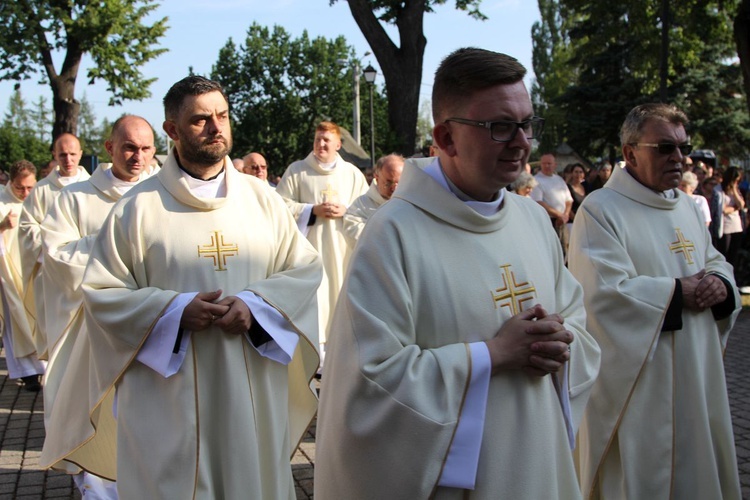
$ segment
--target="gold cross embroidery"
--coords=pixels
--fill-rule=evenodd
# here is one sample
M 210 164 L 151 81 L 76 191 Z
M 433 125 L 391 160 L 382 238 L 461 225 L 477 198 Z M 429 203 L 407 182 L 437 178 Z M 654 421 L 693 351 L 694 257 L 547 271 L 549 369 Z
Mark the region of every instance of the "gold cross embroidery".
M 508 302 L 499 304 L 500 307 L 508 307 L 514 316 L 523 310 L 522 304 L 527 301 L 533 299 L 536 295 L 535 287 L 528 282 L 517 283 L 514 272 L 510 270 L 511 265 L 504 265 L 499 267 L 503 270 L 503 287 L 497 288 L 492 294 L 496 309 L 500 301 L 508 300 Z M 529 296 L 523 297 L 525 295 Z
M 323 196 L 323 202 L 337 202 L 338 195 L 338 191 L 333 188 L 329 182 L 325 190 L 321 191 L 321 195 Z
M 670 251 L 674 253 L 682 253 L 684 256 L 688 264 L 693 264 L 692 254 L 695 250 L 695 245 L 684 237 L 680 229 L 681 228 L 676 228 L 677 240 L 671 243 L 669 247 Z
M 238 251 L 238 246 L 235 244 L 229 244 L 225 243 L 223 236 L 220 231 L 213 231 L 213 235 L 211 237 L 211 243 L 204 245 L 198 245 L 198 253 L 199 257 L 203 257 L 212 258 L 214 266 L 216 271 L 226 271 L 226 258 L 232 256 L 236 256 Z

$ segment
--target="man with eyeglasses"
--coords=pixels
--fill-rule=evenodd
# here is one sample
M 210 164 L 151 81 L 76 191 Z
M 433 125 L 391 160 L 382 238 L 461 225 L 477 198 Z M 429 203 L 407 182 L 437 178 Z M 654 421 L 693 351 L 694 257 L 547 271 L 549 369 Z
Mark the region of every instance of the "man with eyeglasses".
M 393 198 L 373 214 L 357 245 L 333 320 L 328 363 L 322 385 L 317 435 L 315 497 L 321 500 L 347 498 L 473 498 L 496 499 L 580 498 L 571 452 L 577 424 L 599 366 L 599 347 L 585 331 L 581 288 L 564 266 L 557 238 L 539 204 L 505 190 L 525 167 L 533 139 L 539 137 L 543 121 L 535 116 L 523 79 L 526 69 L 511 56 L 469 47 L 452 53 L 439 65 L 433 88 L 433 137 L 440 150 L 437 158 L 408 160 Z
M 348 208 L 343 220 L 343 230 L 352 248 L 355 246 L 369 218 L 385 203 L 391 198 L 398 184 L 404 168 L 404 157 L 394 153 L 379 158 L 374 167 L 373 180 L 367 192 L 356 199 Z
M 684 158 L 690 153 L 686 114 L 669 104 L 644 104 L 633 109 L 626 118 L 620 133 L 625 167 L 616 168 L 605 187 L 588 196 L 575 216 L 570 247 L 570 269 L 583 286 L 588 320 L 587 326 L 602 347 L 602 372 L 595 384 L 579 433 L 578 461 L 584 497 L 613 499 L 678 498 L 741 499 L 731 420 L 723 364 L 723 351 L 741 305 L 730 266 L 713 246 L 698 206 L 678 188 L 682 175 Z
M 275 186 L 268 181 L 268 167 L 267 162 L 263 155 L 257 152 L 251 152 L 243 158 L 244 164 L 244 173 L 254 176 L 267 183 L 270 185 Z

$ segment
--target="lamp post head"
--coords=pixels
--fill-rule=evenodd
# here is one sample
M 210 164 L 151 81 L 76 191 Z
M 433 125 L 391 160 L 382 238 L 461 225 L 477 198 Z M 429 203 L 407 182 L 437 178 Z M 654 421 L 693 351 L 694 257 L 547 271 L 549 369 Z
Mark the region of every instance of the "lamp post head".
M 368 65 L 363 71 L 363 74 L 365 79 L 368 84 L 374 84 L 374 82 L 378 73 L 376 69 L 371 66 L 373 65 L 369 64 Z

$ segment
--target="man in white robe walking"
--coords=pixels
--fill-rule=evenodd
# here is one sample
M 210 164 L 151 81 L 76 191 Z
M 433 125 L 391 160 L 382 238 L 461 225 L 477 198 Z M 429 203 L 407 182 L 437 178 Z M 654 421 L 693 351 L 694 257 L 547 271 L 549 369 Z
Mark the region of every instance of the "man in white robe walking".
M 408 162 L 394 197 L 372 216 L 356 248 L 334 319 L 317 429 L 315 497 L 320 500 L 351 498 L 527 499 L 580 497 L 572 455 L 576 429 L 599 365 L 599 348 L 586 332 L 581 288 L 565 268 L 559 243 L 544 211 L 537 203 L 505 191 L 524 168 L 534 138 L 538 138 L 544 121 L 535 116 L 523 79 L 526 69 L 508 55 L 473 48 L 456 50 L 439 65 L 433 88 L 434 139 L 440 155 L 423 169 Z
M 316 294 L 323 272 L 318 254 L 299 232 L 284 202 L 256 178 L 237 172 L 228 156 L 232 142 L 227 98 L 219 84 L 194 75 L 177 82 L 164 97 L 166 119 L 163 127 L 175 144 L 159 174 L 137 185 L 113 207 L 92 249 L 83 283 L 86 327 L 75 343 L 69 370 L 75 359 L 90 367 L 89 415 L 85 422 L 75 421 L 58 443 L 52 443 L 45 464 L 65 460 L 99 476 L 115 480 L 120 498 L 295 498 L 290 458 L 316 411 L 316 397 L 309 385 L 318 367 Z
M 43 263 L 43 252 L 41 234 L 41 223 L 63 187 L 90 178 L 89 173 L 79 164 L 82 154 L 80 143 L 77 137 L 68 133 L 63 133 L 55 140 L 53 150 L 57 165 L 44 179 L 40 180 L 24 201 L 19 220 L 19 241 L 22 252 L 21 257 L 24 291 L 24 299 L 27 309 L 33 312 L 35 319 L 34 340 L 40 359 L 48 359 L 48 348 L 46 335 L 43 284 L 41 270 Z
M 404 166 L 404 157 L 396 153 L 380 157 L 375 165 L 373 179 L 367 192 L 355 200 L 348 208 L 343 221 L 343 231 L 353 249 L 368 220 L 374 212 L 391 198 L 399 182 Z
M 616 166 L 607 184 L 587 197 L 576 214 L 571 239 L 570 269 L 583 286 L 589 329 L 602 347 L 602 372 L 596 382 L 582 422 L 577 452 L 581 484 L 585 498 L 600 499 L 690 498 L 740 500 L 741 496 L 723 363 L 728 334 L 739 311 L 740 303 L 731 267 L 713 245 L 696 203 L 677 188 L 682 177 L 683 159 L 692 151 L 685 128 L 689 120 L 683 112 L 668 104 L 647 104 L 635 107 L 625 119 L 620 134 L 625 167 Z
M 39 375 L 44 373 L 45 366 L 39 359 L 33 336 L 35 320 L 35 316 L 24 303 L 24 295 L 21 266 L 21 252 L 18 239 L 18 219 L 22 208 L 22 204 L 36 184 L 36 167 L 31 163 L 23 159 L 9 168 L 10 179 L 0 194 L 0 233 L 2 237 L 0 243 L 0 282 L 2 286 L 2 334 L 9 377 L 21 380 L 25 389 L 34 393 L 41 389 Z
M 368 187 L 365 177 L 357 167 L 345 161 L 338 153 L 342 145 L 340 128 L 335 123 L 323 121 L 316 127 L 313 150 L 305 159 L 293 163 L 287 168 L 275 191 L 285 200 L 297 222 L 298 227 L 321 255 L 325 272 L 319 293 L 320 349 L 321 359 L 324 360 L 326 337 L 350 256 L 351 251 L 343 232 L 343 219 L 348 207 L 354 200 L 367 191 Z
M 125 115 L 113 123 L 110 137 L 105 143 L 105 147 L 113 162 L 101 164 L 89 179 L 63 188 L 41 225 L 45 262 L 42 272 L 44 286 L 46 323 L 49 349 L 49 359 L 44 382 L 44 407 L 47 438 L 52 442 L 56 441 L 55 433 L 66 433 L 70 419 L 87 417 L 89 406 L 72 409 L 65 403 L 58 412 L 53 425 L 51 417 L 60 386 L 67 368 L 74 345 L 81 329 L 85 327 L 83 319 L 83 298 L 81 288 L 84 270 L 97 235 L 114 203 L 139 182 L 152 175 L 150 167 L 155 151 L 152 127 L 145 119 L 132 115 Z M 83 493 L 102 488 L 102 483 L 95 478 L 79 476 L 75 479 Z M 87 392 L 88 386 L 68 384 L 67 390 Z M 77 473 L 77 467 L 63 467 Z M 62 393 L 62 399 L 70 399 L 69 395 Z

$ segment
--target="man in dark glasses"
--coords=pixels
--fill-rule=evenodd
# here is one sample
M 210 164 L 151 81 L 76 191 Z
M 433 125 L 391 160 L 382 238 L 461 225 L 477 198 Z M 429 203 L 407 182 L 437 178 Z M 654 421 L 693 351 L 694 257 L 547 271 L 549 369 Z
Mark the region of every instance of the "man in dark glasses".
M 615 170 L 606 186 L 587 197 L 576 214 L 571 240 L 569 267 L 583 286 L 588 320 L 587 327 L 602 347 L 602 371 L 594 386 L 579 434 L 579 473 L 585 498 L 706 498 L 741 499 L 732 427 L 722 360 L 728 334 L 741 307 L 731 267 L 713 246 L 702 215 L 693 200 L 678 189 L 686 157 L 691 151 L 685 113 L 668 104 L 644 104 L 633 109 L 626 118 L 620 133 L 625 166 Z

